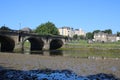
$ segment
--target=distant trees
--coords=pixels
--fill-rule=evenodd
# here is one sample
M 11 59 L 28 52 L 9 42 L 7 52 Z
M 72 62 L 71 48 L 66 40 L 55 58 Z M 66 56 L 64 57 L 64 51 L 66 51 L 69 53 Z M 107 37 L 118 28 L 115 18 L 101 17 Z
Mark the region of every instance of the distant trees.
M 46 23 L 39 25 L 35 30 L 36 33 L 43 35 L 59 35 L 59 32 L 55 25 L 51 22 L 46 22 Z
M 76 39 L 74 40 L 78 39 L 78 35 L 76 33 L 73 37 L 73 39 Z
M 110 34 L 112 34 L 112 30 L 111 29 L 107 29 L 103 31 L 99 30 L 95 30 L 94 29 L 93 34 L 96 33 L 102 32 Z
M 120 32 L 117 32 L 117 36 L 120 36 Z
M 85 40 L 86 38 L 86 36 L 82 35 L 81 35 L 78 37 L 82 40 Z
M 75 34 L 73 37 L 74 40 L 85 40 L 85 36 L 83 35 L 79 35 Z
M 110 34 L 112 34 L 112 30 L 110 29 L 109 29 L 102 31 L 102 32 Z
M 3 31 L 11 31 L 11 29 L 10 28 L 5 26 L 1 26 L 0 30 Z
M 107 29 L 102 31 L 100 30 L 95 30 L 92 32 L 90 32 L 86 33 L 86 39 L 93 39 L 95 33 L 104 32 L 105 33 L 112 34 L 112 30 L 111 29 Z M 120 33 L 117 34 L 120 35 Z
M 93 34 L 95 33 L 98 33 L 102 31 L 99 30 L 95 30 L 94 29 Z
M 93 35 L 95 35 L 91 32 L 87 32 L 89 33 L 86 33 L 86 39 L 93 39 Z

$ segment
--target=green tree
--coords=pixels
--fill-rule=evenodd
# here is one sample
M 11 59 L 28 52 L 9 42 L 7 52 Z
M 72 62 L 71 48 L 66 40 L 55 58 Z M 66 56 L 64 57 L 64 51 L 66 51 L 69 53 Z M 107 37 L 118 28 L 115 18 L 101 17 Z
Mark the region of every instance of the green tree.
M 51 22 L 47 22 L 47 23 L 42 24 L 37 27 L 35 31 L 35 32 L 40 34 L 43 35 L 59 35 L 59 32 L 55 25 Z
M 110 34 L 112 34 L 112 30 L 110 29 L 109 29 L 102 31 L 102 32 Z
M 10 31 L 11 29 L 9 27 L 3 26 L 0 28 L 0 30 L 5 31 Z
M 117 36 L 120 36 L 120 32 L 117 32 Z
M 94 29 L 93 34 L 95 33 L 98 33 L 102 31 L 99 30 L 95 30 Z
M 73 39 L 78 39 L 78 35 L 76 33 L 73 37 Z
M 85 36 L 81 35 L 80 34 L 79 39 L 84 40 L 85 40 Z
M 89 32 L 86 34 L 86 39 L 93 39 L 93 33 Z

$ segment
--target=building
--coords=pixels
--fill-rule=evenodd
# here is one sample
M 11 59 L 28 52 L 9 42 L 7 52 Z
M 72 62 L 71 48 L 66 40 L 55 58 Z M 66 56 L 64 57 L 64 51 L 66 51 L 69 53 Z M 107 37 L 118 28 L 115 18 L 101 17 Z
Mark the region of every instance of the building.
M 21 29 L 21 31 L 28 33 L 32 32 L 32 30 L 28 27 L 23 27 L 25 28 Z
M 116 34 L 109 34 L 102 32 L 98 32 L 100 33 L 95 33 L 94 36 L 94 41 L 97 42 L 115 42 L 119 40 L 120 40 L 120 36 L 119 38 Z
M 67 27 L 62 27 L 58 29 L 60 34 L 61 35 L 66 36 L 73 37 L 74 33 L 74 32 L 73 28 Z
M 117 41 L 120 41 L 120 36 L 117 36 L 116 40 L 117 38 Z
M 108 34 L 107 33 L 99 32 L 100 33 L 95 33 L 94 36 L 94 41 L 97 42 L 107 42 L 107 36 Z
M 84 32 L 82 29 L 75 29 L 74 32 L 76 35 L 80 36 L 83 35 L 81 36 L 86 36 L 85 30 Z
M 118 40 L 117 39 L 117 35 L 115 34 L 109 34 L 107 40 L 108 38 L 108 42 L 117 42 Z
M 86 33 L 81 29 L 77 29 L 73 30 L 75 29 L 68 27 L 62 27 L 58 29 L 60 34 L 60 35 L 72 37 L 76 34 L 79 36 L 80 35 L 86 36 Z

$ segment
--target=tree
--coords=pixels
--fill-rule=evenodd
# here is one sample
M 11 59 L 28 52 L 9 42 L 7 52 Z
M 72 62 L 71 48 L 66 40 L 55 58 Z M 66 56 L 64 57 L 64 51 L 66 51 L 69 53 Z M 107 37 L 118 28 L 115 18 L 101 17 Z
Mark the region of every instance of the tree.
M 73 37 L 73 39 L 78 39 L 78 35 L 76 33 Z
M 55 25 L 51 22 L 47 22 L 47 23 L 42 24 L 37 27 L 35 31 L 37 33 L 44 35 L 59 35 L 59 32 Z
M 117 36 L 120 36 L 120 32 L 117 32 Z
M 94 29 L 93 34 L 95 33 L 98 33 L 102 31 L 99 30 L 95 30 Z
M 10 31 L 11 29 L 5 26 L 2 26 L 0 29 L 0 30 L 5 31 Z
M 86 34 L 86 39 L 93 39 L 93 33 L 89 32 Z
M 85 40 L 85 36 L 81 35 L 79 37 L 81 40 Z
M 102 31 L 102 32 L 110 34 L 112 34 L 112 30 L 110 29 L 109 29 Z

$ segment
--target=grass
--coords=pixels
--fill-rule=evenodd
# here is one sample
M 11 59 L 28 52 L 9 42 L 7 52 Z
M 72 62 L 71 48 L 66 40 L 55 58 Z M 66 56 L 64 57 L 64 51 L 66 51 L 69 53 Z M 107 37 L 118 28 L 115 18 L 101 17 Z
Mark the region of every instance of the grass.
M 25 41 L 24 46 L 26 48 L 30 48 L 31 45 L 29 41 Z
M 92 56 L 96 57 L 100 57 L 115 58 L 120 58 L 120 42 L 106 43 L 96 43 L 88 44 L 87 41 L 83 40 L 79 41 L 73 41 L 67 44 L 59 50 L 67 51 L 64 53 L 70 55 L 68 56 L 79 57 L 91 57 L 89 56 L 94 57 Z
M 80 47 L 85 48 L 98 48 L 111 49 L 120 49 L 120 42 L 116 42 L 108 43 L 94 43 L 90 44 L 86 42 L 88 41 L 82 40 L 78 41 L 73 41 L 65 45 L 65 47 L 71 48 L 69 47 L 73 48 L 74 45 L 74 48 L 82 48 Z

